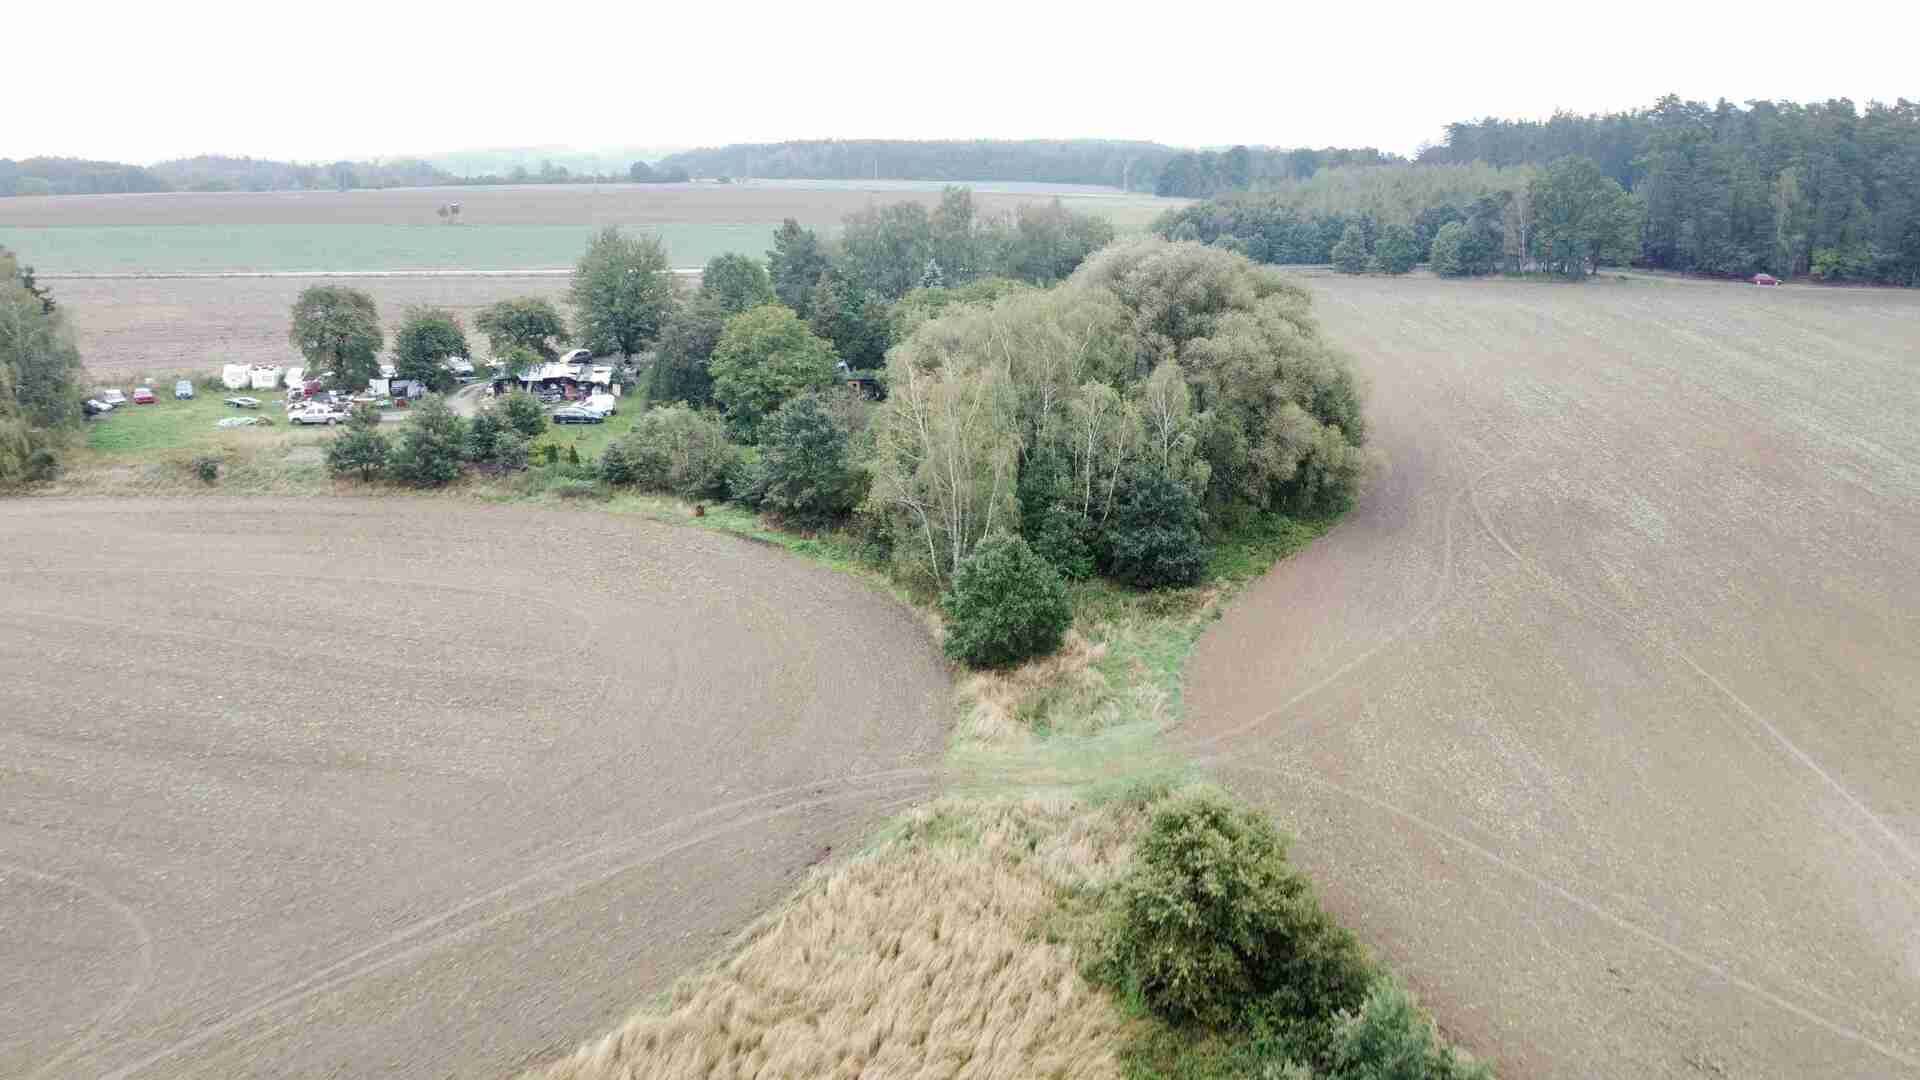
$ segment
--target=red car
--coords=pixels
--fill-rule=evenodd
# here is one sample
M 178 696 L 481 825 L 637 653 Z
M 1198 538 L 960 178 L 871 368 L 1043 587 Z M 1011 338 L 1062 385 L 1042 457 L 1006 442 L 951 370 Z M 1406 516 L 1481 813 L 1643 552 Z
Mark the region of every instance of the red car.
M 1756 285 L 1771 286 L 1776 286 L 1780 284 L 1780 280 L 1770 274 L 1762 273 L 1757 273 L 1752 279 L 1752 283 Z
M 133 392 L 131 401 L 135 404 L 155 404 L 157 399 L 151 388 L 145 387 L 138 387 Z

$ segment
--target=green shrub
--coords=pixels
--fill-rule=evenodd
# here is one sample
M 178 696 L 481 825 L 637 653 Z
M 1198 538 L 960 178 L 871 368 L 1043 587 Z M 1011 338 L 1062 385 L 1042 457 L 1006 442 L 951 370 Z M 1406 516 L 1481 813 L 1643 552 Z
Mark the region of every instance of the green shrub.
M 503 430 L 495 436 L 492 462 L 497 469 L 516 471 L 527 469 L 530 459 L 531 445 L 529 440 L 520 436 L 512 430 Z
M 1056 570 L 1016 535 L 996 532 L 981 542 L 955 573 L 952 588 L 943 601 L 948 620 L 945 650 L 950 657 L 975 667 L 1003 667 L 1057 650 L 1072 619 L 1072 610 L 1065 583 Z
M 845 517 L 864 495 L 863 476 L 851 466 L 849 451 L 849 433 L 818 395 L 809 393 L 793 398 L 776 409 L 761 431 L 761 456 L 753 487 L 758 505 L 801 527 L 817 527 Z
M 1429 254 L 1429 266 L 1438 276 L 1464 276 L 1470 273 L 1463 252 L 1467 234 L 1466 225 L 1456 221 L 1443 225 L 1434 236 Z
M 1371 255 L 1367 248 L 1365 232 L 1357 221 L 1347 225 L 1341 238 L 1332 248 L 1331 257 L 1336 270 L 1346 273 L 1361 273 L 1366 269 Z
M 626 486 L 635 483 L 635 471 L 632 463 L 621 442 L 615 441 L 604 450 L 599 465 L 600 478 L 610 486 Z
M 503 433 L 511 431 L 500 416 L 491 411 L 482 411 L 469 422 L 465 455 L 467 460 L 475 462 L 492 462 L 496 455 L 498 441 Z
M 391 444 L 380 430 L 381 422 L 379 410 L 372 405 L 360 405 L 350 413 L 346 429 L 335 437 L 327 447 L 326 462 L 330 472 L 337 476 L 358 472 L 363 481 L 369 481 L 388 466 L 391 454 Z
M 641 416 L 619 445 L 630 466 L 633 485 L 642 489 L 675 494 L 687 498 L 718 498 L 726 496 L 728 471 L 737 467 L 741 451 L 727 440 L 725 428 L 715 417 L 681 405 L 673 405 L 649 410 Z
M 833 346 L 815 335 L 792 311 L 775 303 L 752 309 L 730 318 L 713 350 L 708 367 L 714 400 L 721 405 L 732 427 L 747 442 L 757 442 L 760 425 L 786 400 L 804 391 L 824 389 L 833 385 L 836 356 Z
M 1090 527 L 1085 516 L 1067 506 L 1071 486 L 1067 464 L 1061 455 L 1045 446 L 1032 451 L 1022 466 L 1017 488 L 1021 517 L 1021 533 L 1032 549 L 1070 581 L 1084 581 L 1092 576 L 1095 566 Z
M 505 396 L 498 406 L 500 414 L 506 425 L 528 439 L 538 438 L 547 428 L 548 421 L 544 410 L 537 399 L 525 392 L 515 391 Z
M 417 404 L 389 458 L 388 469 L 399 481 L 418 487 L 442 486 L 458 478 L 468 441 L 466 422 L 451 410 L 439 395 L 428 395 Z
M 1195 585 L 1203 579 L 1212 554 L 1201 530 L 1203 518 L 1197 499 L 1190 489 L 1149 464 L 1132 468 L 1098 537 L 1103 571 L 1118 581 L 1143 588 Z
M 193 469 L 197 477 L 204 483 L 211 485 L 218 480 L 222 459 L 217 455 L 203 455 L 195 457 L 192 463 Z
M 1083 582 L 1093 575 L 1095 567 L 1093 547 L 1089 540 L 1085 518 L 1059 502 L 1045 504 L 1032 514 L 1023 514 L 1022 523 L 1024 536 L 1033 550 L 1055 568 L 1065 579 Z
M 1344 1017 L 1334 1036 L 1329 1073 L 1332 1080 L 1493 1080 L 1490 1068 L 1459 1056 L 1438 1037 L 1429 1019 L 1421 1011 L 1408 992 L 1390 979 L 1382 978 L 1371 988 L 1357 1014 Z
M 1284 842 L 1264 815 L 1236 806 L 1218 793 L 1203 790 L 1174 796 L 1155 811 L 1136 850 L 1134 867 L 1116 890 L 1116 907 L 1103 944 L 1101 968 L 1156 1014 L 1173 1023 L 1228 1027 L 1261 1017 L 1285 1030 L 1295 1024 L 1330 1026 L 1337 1012 L 1359 1008 L 1374 973 L 1356 941 L 1321 910 L 1308 882 L 1286 863 Z
M 1377 268 L 1393 275 L 1405 274 L 1418 262 L 1419 250 L 1416 238 L 1411 228 L 1405 225 L 1396 223 L 1383 226 L 1376 240 L 1373 260 Z

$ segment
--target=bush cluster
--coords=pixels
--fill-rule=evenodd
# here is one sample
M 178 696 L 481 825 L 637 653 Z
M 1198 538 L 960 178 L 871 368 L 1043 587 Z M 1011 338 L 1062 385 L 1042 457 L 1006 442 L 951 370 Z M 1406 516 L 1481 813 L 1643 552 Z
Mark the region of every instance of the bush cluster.
M 742 451 L 728 440 L 725 426 L 713 416 L 680 404 L 651 409 L 641 415 L 630 432 L 608 450 L 614 460 L 611 471 L 604 455 L 600 465 L 601 477 L 612 485 L 629 485 L 648 491 L 669 493 L 688 498 L 724 498 L 728 492 L 727 481 L 730 471 L 736 468 Z
M 944 648 L 950 657 L 974 667 L 1002 667 L 1056 651 L 1072 621 L 1072 608 L 1064 581 L 1048 562 L 1040 557 L 1017 535 L 997 532 L 981 542 L 961 565 L 943 602 L 948 621 Z
M 327 466 L 334 475 L 341 476 L 357 473 L 363 481 L 369 481 L 387 468 L 391 455 L 391 445 L 381 430 L 381 414 L 375 406 L 363 404 L 352 409 L 345 429 L 328 444 L 326 455 Z
M 1136 848 L 1134 866 L 1113 892 L 1095 971 L 1175 1029 L 1228 1033 L 1240 1043 L 1224 1075 L 1316 1075 L 1346 1080 L 1445 1080 L 1488 1076 L 1485 1070 L 1460 1059 L 1441 1042 L 1406 992 L 1372 964 L 1355 938 L 1322 910 L 1308 880 L 1287 863 L 1284 841 L 1266 817 L 1215 791 L 1202 789 L 1175 793 L 1158 804 Z
M 1148 588 L 1194 584 L 1210 562 L 1207 520 L 1259 511 L 1320 512 L 1350 500 L 1369 468 L 1361 385 L 1346 358 L 1321 337 L 1303 288 L 1233 252 L 1191 244 L 1149 240 L 1109 247 L 1087 260 L 1063 286 L 1045 291 L 1015 291 L 987 302 L 943 306 L 888 353 L 887 398 L 874 423 L 871 506 L 892 516 L 896 556 L 902 576 L 944 583 L 992 523 L 1016 521 L 1023 536 L 1070 578 L 1086 577 L 1093 566 L 1122 582 Z
M 439 395 L 428 395 L 413 407 L 413 411 L 388 459 L 388 471 L 401 482 L 416 487 L 439 487 L 458 479 L 468 446 L 468 432 L 465 420 L 453 412 Z
M 749 501 L 795 525 L 807 528 L 824 526 L 847 516 L 864 495 L 864 476 L 852 465 L 848 428 L 819 394 L 804 394 L 781 405 L 766 422 L 761 433 L 761 456 L 746 494 Z

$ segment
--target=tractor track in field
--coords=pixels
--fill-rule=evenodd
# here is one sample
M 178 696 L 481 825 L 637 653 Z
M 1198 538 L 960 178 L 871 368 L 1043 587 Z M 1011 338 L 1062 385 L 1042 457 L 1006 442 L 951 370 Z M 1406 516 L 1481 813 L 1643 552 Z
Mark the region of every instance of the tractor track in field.
M 17 553 L 0 610 L 0 746 L 15 771 L 0 793 L 0 915 L 23 921 L 35 983 L 0 983 L 0 1075 L 136 1076 L 505 1073 L 603 1032 L 787 894 L 814 864 L 856 843 L 877 820 L 937 793 L 946 671 L 913 614 L 848 579 L 729 537 L 603 515 L 437 505 L 415 500 L 25 500 L 0 505 L 0 536 Z M 845 669 L 845 643 L 857 640 L 872 678 Z
M 1920 699 L 1920 643 L 1911 632 L 1920 590 L 1920 510 L 1888 494 L 1910 488 L 1920 453 L 1910 344 L 1920 329 L 1920 303 L 1905 293 L 1715 289 L 1640 281 L 1561 290 L 1509 283 L 1316 279 L 1322 323 L 1374 381 L 1374 431 L 1392 469 L 1328 537 L 1254 586 L 1202 640 L 1189 675 L 1187 739 L 1223 780 L 1277 813 L 1333 908 L 1419 990 L 1447 1031 L 1511 1076 L 1920 1076 Z

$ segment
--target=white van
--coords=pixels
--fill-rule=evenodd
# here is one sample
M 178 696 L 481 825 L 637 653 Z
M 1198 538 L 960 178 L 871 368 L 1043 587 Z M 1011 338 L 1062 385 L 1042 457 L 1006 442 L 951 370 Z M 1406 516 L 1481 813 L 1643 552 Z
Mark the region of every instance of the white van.
M 589 395 L 585 400 L 581 402 L 581 406 L 604 416 L 617 414 L 618 410 L 617 400 L 612 394 L 602 392 Z

